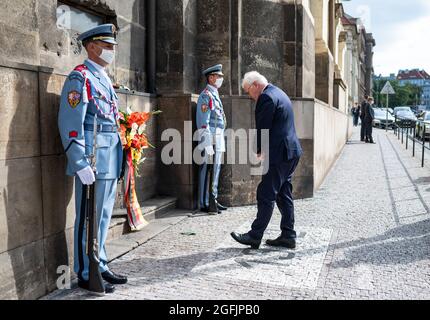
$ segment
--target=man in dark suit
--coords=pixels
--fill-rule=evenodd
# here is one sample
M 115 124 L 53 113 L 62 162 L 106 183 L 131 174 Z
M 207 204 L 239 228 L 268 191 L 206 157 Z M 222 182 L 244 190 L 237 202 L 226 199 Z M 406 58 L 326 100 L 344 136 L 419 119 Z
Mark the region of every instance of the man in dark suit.
M 294 206 L 292 192 L 292 178 L 295 170 L 303 153 L 300 143 L 296 134 L 292 104 L 288 96 L 280 88 L 268 83 L 266 78 L 257 72 L 253 71 L 246 74 L 242 84 L 244 91 L 248 93 L 252 99 L 256 101 L 256 108 L 255 113 L 257 132 L 257 155 L 263 161 L 267 161 L 268 169 L 257 189 L 258 213 L 250 231 L 245 234 L 231 233 L 232 237 L 241 244 L 248 245 L 255 249 L 259 248 L 264 233 L 271 219 L 275 201 L 282 215 L 281 226 L 281 234 L 276 240 L 267 240 L 266 243 L 271 246 L 295 248 L 296 244 L 296 233 L 294 229 Z M 262 130 L 269 130 L 269 154 L 262 153 Z
M 367 143 L 371 143 L 373 144 L 374 142 L 372 134 L 373 128 L 373 121 L 375 117 L 374 111 L 373 108 L 374 101 L 372 97 L 368 97 L 368 102 L 365 106 L 364 112 L 365 136 L 365 142 Z
M 360 137 L 361 135 L 361 141 L 365 142 L 365 129 L 366 127 L 364 122 L 366 105 L 367 105 L 368 101 L 367 102 L 368 98 L 367 94 L 364 98 L 363 102 L 361 103 L 360 110 L 361 128 L 361 132 Z

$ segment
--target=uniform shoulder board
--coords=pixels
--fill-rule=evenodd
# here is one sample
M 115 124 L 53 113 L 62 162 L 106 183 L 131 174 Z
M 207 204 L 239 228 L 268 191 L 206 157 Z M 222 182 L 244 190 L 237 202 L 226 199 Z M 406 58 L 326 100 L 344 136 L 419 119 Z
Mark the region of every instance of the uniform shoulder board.
M 87 66 L 83 64 L 81 64 L 74 68 L 74 69 L 71 73 L 68 78 L 70 80 L 77 80 L 81 82 L 82 82 L 83 87 L 82 88 L 82 100 L 84 103 L 88 103 L 92 98 L 91 89 L 91 85 L 85 71 L 89 70 Z
M 81 82 L 84 82 L 84 78 L 83 75 L 76 72 L 73 72 L 68 76 L 68 80 L 77 80 Z
M 86 65 L 82 64 L 77 66 L 74 68 L 74 71 L 77 71 L 81 73 L 85 70 L 88 70 L 88 67 Z
M 76 67 L 74 69 L 69 76 L 69 79 L 72 80 L 79 80 L 83 81 L 84 77 L 85 79 L 85 75 L 84 71 L 88 70 L 88 68 L 86 65 L 82 64 L 83 65 L 79 65 Z
M 81 82 L 84 82 L 85 76 L 85 75 L 80 72 L 76 70 L 74 70 L 69 74 L 68 79 L 71 80 L 77 80 Z

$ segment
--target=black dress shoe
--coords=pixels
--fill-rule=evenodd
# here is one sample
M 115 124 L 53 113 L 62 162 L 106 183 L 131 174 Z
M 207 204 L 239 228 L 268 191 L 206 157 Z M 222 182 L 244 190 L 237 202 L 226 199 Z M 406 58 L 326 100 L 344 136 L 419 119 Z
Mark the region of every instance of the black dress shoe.
M 291 249 L 295 249 L 296 247 L 296 240 L 292 238 L 284 238 L 281 236 L 274 240 L 267 240 L 266 243 L 267 245 L 277 247 L 285 247 Z
M 114 292 L 115 291 L 115 287 L 112 284 L 108 283 L 105 282 L 104 285 L 105 289 L 104 293 L 97 293 L 89 290 L 89 281 L 78 279 L 78 287 L 79 287 L 90 292 L 92 294 L 99 295 L 101 296 L 105 294 L 109 294 Z
M 216 215 L 220 213 L 221 211 L 218 209 L 211 209 L 208 207 L 203 207 L 205 208 L 201 208 L 200 211 L 206 213 L 213 215 Z
M 114 284 L 126 284 L 128 280 L 127 277 L 113 273 L 113 272 L 109 270 L 107 271 L 106 271 L 101 274 L 103 279 L 109 283 Z
M 253 248 L 251 249 L 258 249 L 261 243 L 261 240 L 258 240 L 251 237 L 248 233 L 244 234 L 239 234 L 235 232 L 232 232 L 231 235 L 233 238 L 235 240 L 241 244 L 245 245 L 249 245 Z
M 209 198 L 209 202 L 208 213 L 211 214 L 216 214 L 220 213 L 221 210 L 219 209 L 217 201 L 211 194 Z

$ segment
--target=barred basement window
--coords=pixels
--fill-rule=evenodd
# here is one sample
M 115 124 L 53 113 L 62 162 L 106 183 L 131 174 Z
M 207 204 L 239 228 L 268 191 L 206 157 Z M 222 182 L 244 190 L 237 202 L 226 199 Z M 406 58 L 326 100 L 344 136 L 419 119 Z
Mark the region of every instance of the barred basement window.
M 79 6 L 74 6 L 69 3 L 65 3 L 58 1 L 57 8 L 57 26 L 59 29 L 70 30 L 80 33 L 84 32 L 92 28 L 107 22 L 107 18 L 102 15 L 90 11 L 83 8 Z

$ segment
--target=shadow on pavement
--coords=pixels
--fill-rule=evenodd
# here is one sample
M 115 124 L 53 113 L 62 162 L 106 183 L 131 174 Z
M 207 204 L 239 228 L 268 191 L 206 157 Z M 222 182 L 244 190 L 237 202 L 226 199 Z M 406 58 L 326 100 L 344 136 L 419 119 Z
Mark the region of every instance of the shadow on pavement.
M 352 248 L 345 251 L 345 258 L 341 260 L 333 262 L 329 267 L 336 268 L 344 268 L 351 267 L 357 264 L 364 263 L 379 265 L 392 265 L 407 264 L 423 260 L 428 260 L 430 256 L 430 220 L 425 220 L 410 224 L 401 226 L 390 230 L 381 235 L 365 239 L 335 244 L 333 249 Z

